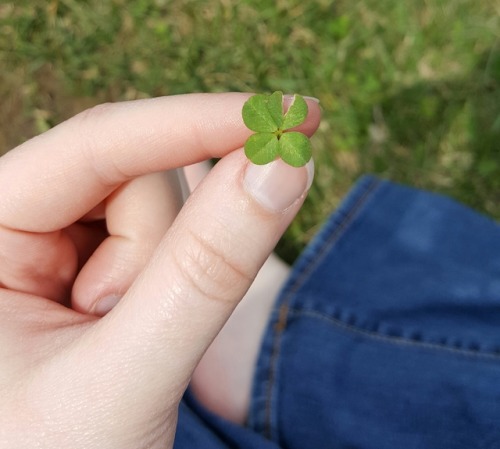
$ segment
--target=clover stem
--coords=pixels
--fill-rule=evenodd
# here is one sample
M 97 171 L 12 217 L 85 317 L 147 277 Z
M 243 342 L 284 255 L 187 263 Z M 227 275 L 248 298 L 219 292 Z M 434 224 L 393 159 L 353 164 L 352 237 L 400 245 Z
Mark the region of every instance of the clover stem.
M 282 129 L 279 129 L 273 133 L 277 136 L 278 141 L 283 134 L 284 132 Z

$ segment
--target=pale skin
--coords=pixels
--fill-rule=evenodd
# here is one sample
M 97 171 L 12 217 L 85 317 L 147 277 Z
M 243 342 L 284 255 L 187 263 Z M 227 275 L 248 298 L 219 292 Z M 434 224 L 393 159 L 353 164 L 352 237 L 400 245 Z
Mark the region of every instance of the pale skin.
M 200 360 L 244 296 L 278 240 L 300 208 L 311 180 L 306 167 L 291 170 L 278 164 L 267 170 L 253 171 L 240 149 L 250 133 L 241 120 L 241 109 L 247 94 L 194 94 L 102 106 L 89 110 L 29 141 L 0 158 L 0 384 L 0 448 L 41 449 L 70 447 L 74 449 L 163 448 L 173 445 L 178 404 Z M 180 185 L 175 170 L 212 157 L 222 158 L 183 204 Z M 319 125 L 319 107 L 309 101 L 309 117 L 300 129 L 310 136 Z M 197 393 L 207 406 L 218 409 L 210 399 L 211 382 L 197 382 Z M 225 411 L 235 421 L 245 418 L 244 402 Z M 207 374 L 215 360 L 207 355 L 203 367 Z M 272 188 L 280 177 L 287 180 L 281 189 Z M 253 340 L 241 335 L 241 342 Z
M 207 408 L 230 421 L 240 424 L 245 424 L 250 400 L 254 369 L 260 348 L 262 338 L 274 303 L 290 272 L 290 267 L 281 260 L 273 252 L 266 261 L 247 292 L 234 311 L 228 321 L 211 344 L 193 373 L 191 387 L 197 399 Z M 193 190 L 210 171 L 210 165 L 207 161 L 184 168 L 189 189 Z

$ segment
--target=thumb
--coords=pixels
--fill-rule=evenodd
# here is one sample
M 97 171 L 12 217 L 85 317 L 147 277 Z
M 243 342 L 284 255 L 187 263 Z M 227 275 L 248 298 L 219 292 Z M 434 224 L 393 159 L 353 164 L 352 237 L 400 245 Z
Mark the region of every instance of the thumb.
M 312 160 L 307 166 L 299 168 L 290 167 L 280 160 L 264 166 L 251 165 L 240 150 L 223 158 L 207 176 L 189 198 L 148 265 L 113 311 L 97 323 L 92 334 L 93 343 L 98 340 L 99 351 L 94 354 L 93 367 L 104 365 L 111 384 L 107 388 L 130 391 L 127 397 L 134 404 L 145 401 L 145 389 L 151 388 L 147 400 L 149 406 L 156 410 L 167 405 L 169 398 L 178 402 L 196 365 L 249 287 L 254 278 L 299 209 L 311 184 L 313 173 Z M 125 353 L 127 369 L 123 369 Z M 106 360 L 94 360 L 101 356 Z

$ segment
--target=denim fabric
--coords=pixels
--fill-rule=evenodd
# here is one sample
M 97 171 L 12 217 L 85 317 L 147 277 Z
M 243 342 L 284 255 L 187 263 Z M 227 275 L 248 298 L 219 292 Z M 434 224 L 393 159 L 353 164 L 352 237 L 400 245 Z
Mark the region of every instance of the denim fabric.
M 176 448 L 349 449 L 500 449 L 500 227 L 494 222 L 447 198 L 369 177 L 361 179 L 347 198 L 298 260 L 278 300 L 267 328 L 255 373 L 251 408 L 247 427 L 236 426 L 206 411 L 188 394 L 180 410 Z

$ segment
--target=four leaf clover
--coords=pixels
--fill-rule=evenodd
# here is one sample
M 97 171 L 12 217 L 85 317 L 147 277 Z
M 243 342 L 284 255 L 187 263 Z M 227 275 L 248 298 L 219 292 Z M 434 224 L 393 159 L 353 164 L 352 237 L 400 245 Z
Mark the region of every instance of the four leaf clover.
M 244 146 L 246 156 L 255 164 L 262 165 L 272 162 L 278 157 L 291 166 L 298 167 L 305 165 L 310 160 L 312 153 L 311 145 L 307 136 L 302 133 L 288 130 L 297 126 L 303 122 L 307 116 L 308 111 L 307 102 L 299 95 L 295 94 L 292 103 L 285 115 L 283 111 L 283 92 L 277 91 L 270 95 L 260 94 L 250 97 L 244 105 L 242 111 L 243 121 L 248 128 L 256 133 L 250 136 Z

